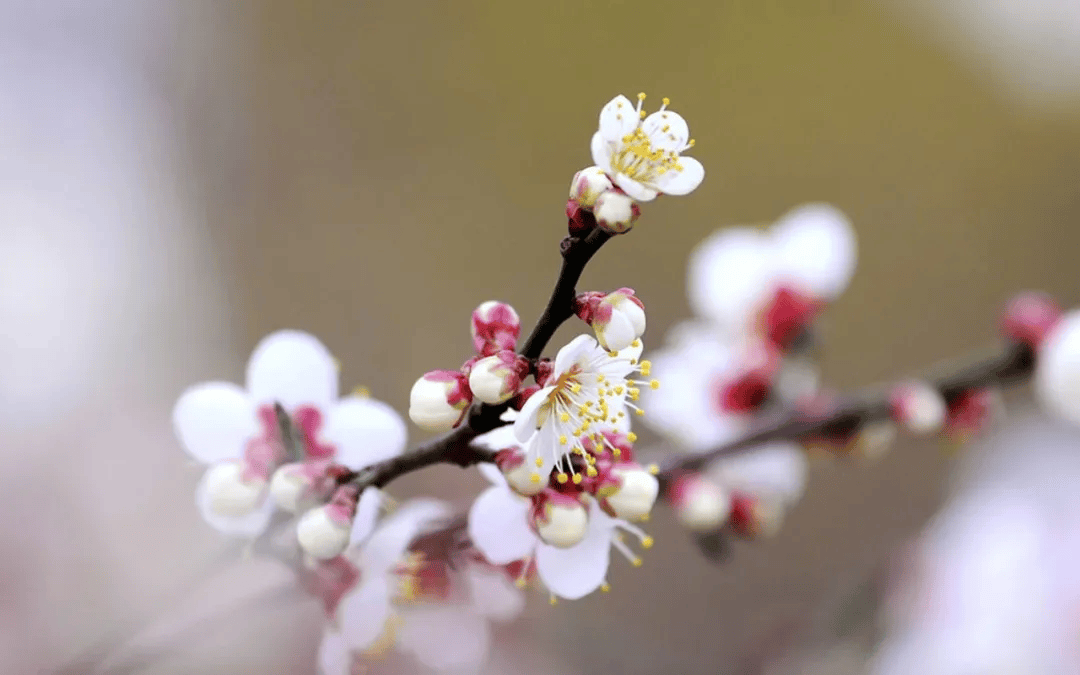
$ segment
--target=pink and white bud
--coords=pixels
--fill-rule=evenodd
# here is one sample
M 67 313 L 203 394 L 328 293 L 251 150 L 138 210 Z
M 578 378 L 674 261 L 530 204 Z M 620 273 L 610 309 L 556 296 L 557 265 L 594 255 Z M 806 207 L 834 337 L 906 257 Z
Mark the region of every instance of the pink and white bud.
M 646 319 L 643 304 L 634 294 L 632 289 L 624 288 L 606 295 L 592 306 L 590 323 L 595 331 L 597 340 L 607 351 L 620 351 L 628 347 L 646 331 Z
M 628 196 L 621 192 L 611 190 L 601 194 L 597 199 L 593 208 L 593 213 L 598 225 L 609 233 L 616 234 L 624 233 L 630 229 L 640 214 L 640 210 L 637 204 Z
M 1008 303 L 1001 319 L 1001 331 L 1007 337 L 1035 349 L 1039 348 L 1048 334 L 1061 319 L 1063 311 L 1056 301 L 1048 294 L 1036 292 L 1025 292 L 1016 296 Z
M 593 166 L 577 172 L 573 177 L 569 193 L 570 199 L 584 208 L 589 209 L 593 208 L 601 194 L 613 189 L 613 183 L 600 166 Z
M 898 424 L 911 433 L 920 435 L 937 433 L 942 429 L 947 419 L 948 409 L 944 399 L 936 388 L 924 382 L 908 382 L 895 387 L 890 396 L 890 401 L 893 420 Z
M 429 372 L 415 382 L 411 390 L 409 415 L 411 420 L 421 428 L 431 431 L 446 431 L 455 427 L 462 420 L 472 400 L 472 395 L 466 376 L 457 371 L 439 370 Z
M 1080 423 L 1080 311 L 1071 311 L 1063 316 L 1046 337 L 1040 348 L 1036 364 L 1034 380 L 1036 391 L 1041 401 L 1052 413 L 1075 423 Z
M 295 514 L 310 507 L 318 500 L 320 491 L 320 483 L 325 482 L 325 472 L 321 475 L 316 467 L 302 463 L 291 463 L 278 468 L 273 475 L 270 484 L 270 494 L 279 508 L 286 512 Z
M 244 464 L 239 461 L 227 461 L 215 464 L 207 470 L 205 487 L 211 511 L 217 515 L 225 517 L 240 517 L 250 514 L 259 507 L 265 496 L 267 483 L 265 479 L 246 470 Z
M 658 496 L 659 488 L 658 478 L 643 467 L 633 462 L 621 462 L 612 465 L 600 482 L 596 494 L 600 507 L 611 516 L 629 521 L 638 521 L 648 517 Z
M 474 363 L 469 375 L 469 386 L 475 398 L 487 404 L 497 404 L 507 401 L 517 393 L 527 372 L 529 362 L 508 349 L 493 355 L 480 359 Z
M 495 463 L 505 478 L 509 487 L 515 492 L 523 496 L 530 497 L 544 491 L 547 487 L 547 481 L 537 470 L 534 463 L 527 461 L 525 452 L 520 448 L 509 448 L 496 452 Z
M 476 352 L 482 356 L 489 356 L 504 350 L 514 350 L 521 331 L 521 323 L 518 315 L 511 305 L 496 301 L 486 301 L 472 312 L 470 330 Z
M 683 526 L 694 531 L 705 532 L 717 530 L 728 518 L 731 512 L 732 504 L 732 497 L 715 482 L 697 474 L 686 474 L 674 480 L 668 492 L 668 499 L 675 511 L 676 517 Z
M 355 516 L 358 496 L 356 489 L 350 486 L 343 486 L 336 491 L 329 504 L 309 511 L 300 518 L 297 527 L 298 542 L 305 553 L 319 560 L 328 560 L 341 554 L 349 544 L 353 521 Z
M 533 529 L 545 543 L 558 548 L 571 548 L 583 540 L 588 529 L 588 516 L 586 508 L 577 497 L 548 489 L 533 497 L 533 506 L 530 512 L 530 523 Z
M 748 538 L 768 538 L 777 534 L 783 521 L 784 511 L 781 501 L 747 494 L 737 494 L 732 497 L 730 519 L 729 519 L 733 532 Z
M 865 460 L 876 461 L 886 455 L 896 439 L 897 433 L 895 424 L 889 421 L 866 424 L 858 433 L 853 444 L 853 451 L 859 457 Z
M 774 293 L 762 311 L 760 319 L 761 327 L 765 336 L 780 349 L 785 350 L 789 349 L 803 331 L 811 325 L 816 315 L 822 307 L 823 303 L 793 287 L 781 286 Z

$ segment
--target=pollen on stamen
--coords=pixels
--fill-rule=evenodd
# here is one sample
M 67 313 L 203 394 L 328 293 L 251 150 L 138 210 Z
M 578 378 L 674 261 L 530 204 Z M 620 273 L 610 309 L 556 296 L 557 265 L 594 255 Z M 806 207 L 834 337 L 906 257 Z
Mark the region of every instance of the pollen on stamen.
M 549 601 L 551 606 L 553 606 L 557 605 L 557 599 L 555 595 L 553 594 L 549 594 Z
M 534 483 L 535 484 L 539 484 L 541 481 L 541 477 L 539 473 L 533 472 L 530 476 L 530 482 Z
M 574 484 L 579 484 L 582 482 L 583 478 L 582 474 L 578 473 L 574 473 L 572 476 L 572 480 Z
M 557 481 L 561 484 L 565 484 L 569 480 L 569 476 L 564 472 L 560 472 L 557 476 Z
M 600 588 L 601 592 L 605 593 L 610 592 L 611 588 L 610 584 L 605 581 L 601 584 Z
M 568 443 L 568 439 L 566 435 L 560 435 L 559 439 L 559 443 L 562 445 L 566 445 Z
M 649 385 L 652 390 L 656 390 L 659 388 L 660 384 L 659 380 L 655 379 L 652 379 L 649 384 Z
M 648 472 L 653 475 L 658 475 L 660 471 L 659 466 L 655 464 L 650 464 L 647 468 Z
M 564 412 L 560 413 L 560 421 L 564 423 L 566 423 L 570 421 L 570 416 L 567 412 Z
M 650 549 L 654 544 L 654 539 L 650 536 L 646 536 L 640 540 L 641 546 L 646 549 Z
M 544 462 L 543 458 L 539 457 L 538 456 L 535 460 L 535 464 L 538 468 L 542 468 L 544 464 Z
M 646 377 L 650 375 L 651 366 L 651 362 L 647 360 L 644 360 L 640 362 L 639 368 L 642 375 Z
M 587 476 L 592 477 L 596 477 L 598 474 L 598 470 L 593 466 L 591 465 L 587 467 L 586 472 Z
M 643 561 L 641 557 L 636 557 L 631 560 L 631 564 L 635 567 L 640 567 L 643 565 Z
M 631 443 L 635 443 L 638 439 L 637 435 L 633 432 L 628 432 L 626 435 L 627 440 Z

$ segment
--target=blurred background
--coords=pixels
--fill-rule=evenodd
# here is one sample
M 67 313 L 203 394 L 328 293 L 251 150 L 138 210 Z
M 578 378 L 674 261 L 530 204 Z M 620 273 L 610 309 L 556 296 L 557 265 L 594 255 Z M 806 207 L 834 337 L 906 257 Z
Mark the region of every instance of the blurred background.
M 693 245 L 720 226 L 770 221 L 803 201 L 829 201 L 848 213 L 859 235 L 860 265 L 850 289 L 827 314 L 823 368 L 828 382 L 847 389 L 897 377 L 995 342 L 997 312 L 1012 291 L 1038 287 L 1070 306 L 1080 300 L 1075 264 L 1080 208 L 1080 13 L 1070 0 L 923 0 L 914 3 L 811 0 L 477 2 L 211 3 L 7 0 L 0 12 L 0 447 L 6 459 L 0 478 L 0 672 L 52 673 L 101 639 L 164 613 L 173 624 L 135 645 L 139 665 L 117 673 L 312 673 L 320 627 L 317 603 L 296 601 L 221 617 L 217 611 L 280 573 L 265 562 L 239 563 L 196 592 L 183 588 L 225 545 L 200 520 L 191 499 L 199 471 L 189 468 L 170 430 L 169 409 L 185 385 L 209 379 L 239 380 L 255 341 L 277 328 L 300 328 L 318 335 L 343 363 L 343 386 L 363 385 L 404 413 L 411 382 L 426 370 L 457 365 L 469 354 L 468 312 L 492 297 L 515 305 L 528 325 L 543 306 L 556 272 L 566 190 L 573 172 L 591 163 L 588 145 L 600 107 L 617 93 L 668 96 L 689 122 L 707 178 L 693 196 L 648 203 L 635 231 L 610 243 L 586 272 L 583 286 L 603 290 L 632 285 L 650 309 L 649 345 L 687 313 L 684 264 Z M 611 593 L 553 607 L 538 597 L 505 637 L 493 673 L 754 673 L 783 655 L 790 672 L 861 672 L 876 578 L 943 503 L 956 461 L 933 443 L 903 443 L 875 466 L 816 463 L 806 497 L 773 541 L 738 547 L 730 563 L 713 567 L 662 513 L 648 525 L 657 543 L 641 569 L 616 568 Z M 478 476 L 447 468 L 407 477 L 392 492 L 445 496 L 464 506 L 482 484 Z

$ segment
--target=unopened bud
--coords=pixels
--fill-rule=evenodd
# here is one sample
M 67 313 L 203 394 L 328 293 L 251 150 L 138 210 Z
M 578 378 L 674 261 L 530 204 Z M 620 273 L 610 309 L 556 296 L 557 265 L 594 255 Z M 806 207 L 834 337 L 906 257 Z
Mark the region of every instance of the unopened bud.
M 766 337 L 778 347 L 785 350 L 792 346 L 800 335 L 807 329 L 822 306 L 821 302 L 791 287 L 781 286 L 775 292 L 762 312 L 761 321 Z
M 301 463 L 291 463 L 281 467 L 274 473 L 270 483 L 270 493 L 278 507 L 284 511 L 295 514 L 310 507 L 318 498 L 320 478 L 318 471 L 315 467 Z
M 632 289 L 624 288 L 606 295 L 592 304 L 589 321 L 595 332 L 597 340 L 603 348 L 609 351 L 620 351 L 628 347 L 646 331 L 646 320 L 643 304 L 634 294 Z
M 891 447 L 897 435 L 896 426 L 890 421 L 868 424 L 858 432 L 854 442 L 854 451 L 856 455 L 866 460 L 874 461 L 883 457 Z
M 558 548 L 570 548 L 583 540 L 588 529 L 588 516 L 586 507 L 574 496 L 549 489 L 533 497 L 533 507 L 530 514 L 530 521 L 533 529 L 545 543 Z
M 584 208 L 589 209 L 593 208 L 600 195 L 613 188 L 613 184 L 604 171 L 598 166 L 593 166 L 577 172 L 572 180 L 568 197 Z
M 944 399 L 938 390 L 927 383 L 915 381 L 902 384 L 895 387 L 890 396 L 892 418 L 907 431 L 919 435 L 936 433 L 941 430 L 945 423 L 947 415 L 947 407 Z
M 618 234 L 628 231 L 641 213 L 638 206 L 627 194 L 610 190 L 601 194 L 596 200 L 593 211 L 597 224 L 609 233 Z
M 659 483 L 656 477 L 646 469 L 633 462 L 621 462 L 613 465 L 601 482 L 597 492 L 598 503 L 605 512 L 614 517 L 630 521 L 642 520 L 648 516 L 658 496 Z
M 1061 308 L 1053 298 L 1046 294 L 1037 292 L 1026 292 L 1016 296 L 1009 302 L 1001 319 L 1001 330 L 1005 336 L 1036 349 L 1040 347 L 1048 333 L 1060 320 L 1063 313 Z
M 770 537 L 775 535 L 779 530 L 783 520 L 784 512 L 780 501 L 746 494 L 737 494 L 732 497 L 730 521 L 733 531 L 745 537 L 752 538 Z
M 480 356 L 489 356 L 503 350 L 514 350 L 521 330 L 520 318 L 511 305 L 496 301 L 488 301 L 483 303 L 472 312 L 470 328 L 475 350 Z
M 675 479 L 668 493 L 668 497 L 675 511 L 676 516 L 681 524 L 688 529 L 699 532 L 713 532 L 726 521 L 731 512 L 732 498 L 727 492 L 713 481 L 696 474 L 688 474 Z
M 476 361 L 473 365 L 469 377 L 469 386 L 476 399 L 489 404 L 498 404 L 510 399 L 517 393 L 527 369 L 528 362 L 508 349 Z
M 415 382 L 411 390 L 409 415 L 411 420 L 421 428 L 431 431 L 446 431 L 455 427 L 464 416 L 472 399 L 467 380 L 463 374 L 457 371 L 440 370 L 429 372 Z
M 519 494 L 527 497 L 538 494 L 546 489 L 548 482 L 545 476 L 541 475 L 534 463 L 527 461 L 526 454 L 521 448 L 508 448 L 498 452 L 495 457 L 495 463 L 505 478 L 509 487 Z
M 305 553 L 317 559 L 326 560 L 340 555 L 348 545 L 352 529 L 352 521 L 356 514 L 357 495 L 356 490 L 350 486 L 344 486 L 338 489 L 330 503 L 307 512 L 300 519 L 297 526 L 297 536 L 299 544 Z
M 261 503 L 265 495 L 266 485 L 265 479 L 247 472 L 242 462 L 236 461 L 226 461 L 214 465 L 207 470 L 205 488 L 211 510 L 214 514 L 225 517 L 241 517 L 252 513 Z

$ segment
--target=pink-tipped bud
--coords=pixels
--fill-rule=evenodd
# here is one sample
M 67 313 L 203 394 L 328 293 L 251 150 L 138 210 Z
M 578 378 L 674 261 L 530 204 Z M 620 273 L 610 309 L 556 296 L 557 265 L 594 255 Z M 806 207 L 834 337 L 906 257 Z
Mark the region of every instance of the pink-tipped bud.
M 528 369 L 528 361 L 508 349 L 493 355 L 480 359 L 474 363 L 469 375 L 469 386 L 475 398 L 487 404 L 498 404 L 508 400 L 516 394 Z
M 318 464 L 310 463 L 291 463 L 278 468 L 273 475 L 270 484 L 270 494 L 279 508 L 286 512 L 296 514 L 309 508 L 329 492 L 326 485 L 328 480 L 325 463 Z
M 998 391 L 987 389 L 965 391 L 948 403 L 946 419 L 943 432 L 947 438 L 957 443 L 963 443 L 973 438 L 985 429 L 1004 406 Z
M 514 350 L 521 331 L 520 318 L 512 306 L 506 303 L 495 301 L 488 301 L 483 303 L 472 312 L 470 330 L 476 352 L 481 356 L 489 356 L 504 350 Z
M 243 463 L 239 461 L 226 461 L 215 464 L 207 470 L 205 487 L 210 509 L 214 514 L 225 517 L 242 517 L 255 511 L 263 501 L 267 484 L 265 479 L 246 470 Z
M 593 166 L 577 172 L 572 179 L 569 192 L 569 198 L 585 209 L 592 209 L 601 195 L 614 187 L 610 179 L 599 166 Z
M 777 289 L 763 311 L 761 317 L 763 331 L 769 340 L 782 350 L 788 349 L 805 329 L 809 327 L 821 307 L 821 303 L 813 298 L 791 287 L 783 286 Z
M 779 501 L 742 493 L 733 496 L 729 521 L 734 532 L 748 538 L 765 538 L 773 536 L 778 532 L 782 523 L 784 514 L 783 507 Z
M 628 347 L 644 333 L 646 328 L 646 319 L 643 304 L 635 295 L 633 289 L 623 288 L 608 294 L 588 293 L 579 295 L 577 299 L 578 315 L 593 327 L 597 340 L 603 348 L 609 351 L 620 351 Z
M 612 465 L 598 483 L 596 494 L 600 507 L 611 516 L 629 521 L 643 520 L 648 517 L 658 496 L 659 488 L 658 478 L 647 470 L 634 462 L 620 462 Z
M 1016 295 L 1007 305 L 1000 322 L 1002 333 L 1007 337 L 1036 349 L 1040 347 L 1048 333 L 1061 319 L 1063 312 L 1061 308 L 1053 298 L 1047 294 L 1038 292 L 1027 292 Z
M 576 496 L 548 489 L 533 497 L 533 504 L 530 514 L 530 523 L 533 529 L 545 543 L 558 548 L 568 548 L 574 546 L 583 540 L 588 529 L 588 518 L 587 509 Z
M 677 518 L 683 526 L 693 531 L 707 532 L 717 530 L 729 517 L 732 507 L 732 498 L 727 492 L 713 481 L 696 474 L 685 474 L 674 480 L 666 495 L 673 508 Z
M 411 390 L 409 415 L 411 420 L 421 428 L 431 431 L 446 431 L 455 427 L 464 417 L 472 400 L 472 393 L 468 385 L 468 378 L 458 371 L 439 370 L 429 372 L 416 381 Z
M 342 486 L 337 490 L 329 503 L 321 507 L 309 511 L 300 518 L 297 527 L 298 542 L 305 553 L 318 560 L 328 560 L 341 554 L 347 547 L 350 539 L 353 518 L 355 517 L 358 495 L 356 489 L 350 486 Z
M 630 230 L 640 214 L 640 210 L 637 204 L 626 194 L 614 190 L 610 190 L 603 193 L 597 198 L 593 209 L 593 213 L 598 225 L 606 231 L 613 234 L 620 234 Z
M 894 421 L 910 433 L 920 435 L 937 433 L 943 428 L 947 415 L 947 406 L 939 391 L 928 383 L 915 381 L 897 385 L 890 394 L 891 415 Z
M 495 458 L 495 463 L 505 478 L 509 487 L 520 495 L 528 497 L 538 494 L 547 488 L 548 482 L 538 471 L 534 463 L 527 461 L 525 452 L 519 448 L 509 448 L 497 452 Z

